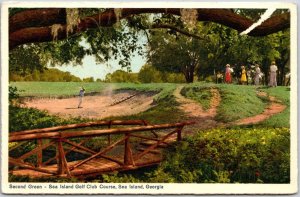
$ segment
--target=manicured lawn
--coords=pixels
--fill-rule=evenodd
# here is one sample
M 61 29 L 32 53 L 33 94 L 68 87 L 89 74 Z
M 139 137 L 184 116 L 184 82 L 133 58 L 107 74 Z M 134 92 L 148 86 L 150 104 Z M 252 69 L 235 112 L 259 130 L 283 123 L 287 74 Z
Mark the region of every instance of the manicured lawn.
M 282 112 L 278 114 L 274 115 L 268 119 L 264 121 L 259 124 L 260 126 L 269 127 L 275 127 L 273 128 L 280 127 L 290 127 L 290 89 L 287 87 L 283 86 L 279 86 L 275 88 L 266 88 L 260 89 L 265 92 L 266 92 L 270 95 L 275 97 L 281 101 L 282 101 L 283 104 L 287 106 L 285 110 Z
M 220 93 L 221 97 L 221 102 L 217 110 L 216 120 L 224 122 L 229 122 L 248 117 L 256 115 L 263 112 L 266 104 L 263 100 L 257 97 L 256 92 L 256 87 L 254 86 L 239 85 L 227 84 L 221 84 L 205 83 L 202 82 L 190 84 L 185 87 L 185 91 L 188 97 L 192 98 L 199 102 L 200 104 L 205 106 L 205 107 L 209 106 L 209 100 L 212 96 L 205 91 L 202 90 L 207 90 L 212 87 L 214 87 L 218 89 Z
M 88 83 L 80 82 L 11 82 L 9 86 L 16 86 L 20 92 L 20 96 L 46 97 L 56 97 L 73 96 L 77 96 L 80 88 L 83 86 L 86 90 L 86 94 L 91 93 L 95 93 L 93 92 L 99 93 L 106 89 L 110 89 L 114 90 L 121 89 L 132 89 L 140 91 L 154 91 L 161 92 L 161 97 L 167 96 L 168 92 L 175 89 L 176 84 L 166 83 L 145 84 L 125 83 L 112 83 L 92 82 Z

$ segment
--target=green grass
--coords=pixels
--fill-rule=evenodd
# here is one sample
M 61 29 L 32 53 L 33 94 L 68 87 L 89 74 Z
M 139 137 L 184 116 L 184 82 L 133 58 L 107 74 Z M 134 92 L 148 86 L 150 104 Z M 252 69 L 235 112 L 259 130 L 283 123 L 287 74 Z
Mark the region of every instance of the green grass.
M 181 122 L 187 120 L 187 118 L 183 111 L 179 110 L 178 108 L 178 104 L 173 96 L 169 96 L 169 97 L 162 100 L 157 101 L 157 103 L 151 108 L 146 111 L 142 112 L 138 114 L 127 116 L 114 117 L 114 119 L 123 120 L 133 120 L 138 119 L 147 120 L 149 123 L 154 124 L 172 123 Z M 108 117 L 110 118 L 105 118 L 108 120 L 113 118 Z
M 216 120 L 224 122 L 229 122 L 248 117 L 256 115 L 263 112 L 266 105 L 266 102 L 262 99 L 258 98 L 256 94 L 256 86 L 247 86 L 228 84 L 219 84 L 199 82 L 200 83 L 195 83 L 187 85 L 183 90 L 187 92 L 187 96 L 199 102 L 205 108 L 209 107 L 209 99 L 212 97 L 205 91 L 203 92 L 202 90 L 207 90 L 212 87 L 214 87 L 218 89 L 221 95 L 221 102 L 217 110 Z M 191 92 L 190 95 L 192 96 L 188 96 L 189 92 Z M 205 95 L 205 99 L 204 100 L 203 95 Z
M 290 89 L 287 87 L 281 86 L 279 86 L 275 88 L 266 88 L 260 89 L 265 92 L 266 92 L 271 96 L 273 96 L 280 100 L 283 104 L 287 106 L 285 110 L 283 112 L 274 115 L 268 119 L 260 123 L 259 125 L 265 127 L 275 127 L 273 128 L 280 127 L 290 127 Z
M 211 106 L 210 105 L 210 100 L 212 99 L 212 95 L 210 89 L 211 88 L 201 86 L 198 86 L 194 87 L 185 87 L 181 92 L 181 94 L 188 98 L 192 99 L 196 101 L 201 105 L 204 110 L 208 110 Z
M 256 92 L 256 86 L 232 85 L 225 84 L 216 85 L 220 91 L 222 100 L 220 105 L 217 111 L 216 119 L 224 122 L 229 122 L 248 117 L 257 115 L 263 112 L 266 105 L 267 104 L 257 97 Z
M 17 89 L 21 91 L 19 93 L 21 97 L 27 96 L 36 97 L 61 97 L 78 96 L 79 88 L 83 86 L 86 90 L 86 94 L 93 93 L 100 93 L 106 89 L 118 90 L 123 89 L 127 89 L 141 91 L 155 91 L 160 93 L 154 97 L 157 99 L 162 99 L 168 96 L 172 92 L 173 92 L 177 84 L 167 83 L 152 83 L 146 84 L 124 83 L 112 83 L 92 82 L 88 83 L 80 82 L 11 82 L 9 86 L 17 87 Z

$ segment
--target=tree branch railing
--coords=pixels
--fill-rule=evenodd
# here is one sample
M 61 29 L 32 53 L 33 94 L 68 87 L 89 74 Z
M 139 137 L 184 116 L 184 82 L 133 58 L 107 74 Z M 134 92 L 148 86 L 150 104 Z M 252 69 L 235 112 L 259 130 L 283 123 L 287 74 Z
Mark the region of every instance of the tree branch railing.
M 97 172 L 97 169 L 85 169 L 84 165 L 96 158 L 107 160 L 114 166 L 110 170 L 123 170 L 133 168 L 137 168 L 136 162 L 143 159 L 145 155 L 151 152 L 162 144 L 168 144 L 166 141 L 173 135 L 177 134 L 177 141 L 181 141 L 181 133 L 184 126 L 193 122 L 186 122 L 170 124 L 149 125 L 145 120 L 132 120 L 128 121 L 102 121 L 68 125 L 49 128 L 30 130 L 10 133 L 9 142 L 25 143 L 23 141 L 37 141 L 36 147 L 17 158 L 10 157 L 9 162 L 11 166 L 17 166 L 21 168 L 33 170 L 39 172 L 57 176 L 65 176 L 70 177 Z M 152 141 L 155 143 L 139 152 L 131 146 L 138 145 L 138 139 Z M 103 140 L 100 150 L 93 150 L 85 144 L 95 137 L 98 137 L 94 140 Z M 84 159 L 72 161 L 66 156 L 74 152 L 85 155 Z M 55 157 L 47 158 L 43 155 L 43 151 L 50 151 L 49 148 L 55 147 L 56 152 Z M 117 146 L 124 150 L 121 155 L 115 156 L 110 155 Z M 93 129 L 99 126 L 107 126 L 109 129 Z M 113 125 L 130 126 L 129 127 L 111 128 Z M 17 145 L 11 149 L 14 151 L 18 150 Z M 81 129 L 86 127 L 86 130 L 80 130 L 74 131 L 74 129 Z M 111 137 L 106 138 L 105 136 L 114 136 L 113 143 Z M 32 157 L 36 155 L 36 160 L 32 161 Z M 155 132 L 159 131 L 160 135 Z M 43 160 L 48 159 L 44 163 Z

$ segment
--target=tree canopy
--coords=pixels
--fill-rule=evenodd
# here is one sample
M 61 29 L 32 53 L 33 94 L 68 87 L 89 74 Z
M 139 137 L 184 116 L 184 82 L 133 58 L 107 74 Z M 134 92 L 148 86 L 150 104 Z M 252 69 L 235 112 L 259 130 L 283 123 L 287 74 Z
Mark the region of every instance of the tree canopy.
M 121 13 L 118 17 L 113 9 L 100 9 L 98 13 L 88 16 L 82 14 L 83 18 L 77 17 L 78 21 L 74 30 L 68 34 L 67 33 L 68 26 L 66 18 L 66 9 L 62 8 L 47 8 L 43 9 L 30 9 L 17 12 L 9 17 L 9 32 L 10 48 L 12 49 L 21 44 L 35 42 L 39 42 L 52 41 L 54 36 L 53 35 L 52 27 L 55 23 L 60 25 L 55 35 L 56 39 L 64 39 L 69 35 L 70 35 L 85 31 L 92 28 L 107 27 L 111 27 L 121 19 L 129 19 L 137 15 L 151 13 L 162 13 L 180 16 L 181 9 L 177 8 L 171 8 L 167 9 L 163 8 L 127 8 L 121 9 Z M 252 20 L 228 9 L 197 9 L 197 21 L 209 21 L 218 23 L 229 27 L 241 32 L 246 29 L 254 23 Z M 288 11 L 274 16 L 265 21 L 265 22 L 250 33 L 249 35 L 256 36 L 264 36 L 288 28 L 290 24 L 290 16 Z M 82 9 L 84 13 L 93 13 L 90 9 Z
M 37 8 L 33 9 L 13 8 L 9 10 L 9 36 L 10 58 L 10 69 L 19 72 L 24 72 L 29 69 L 43 69 L 47 64 L 54 65 L 59 65 L 71 63 L 78 65 L 86 55 L 93 55 L 98 63 L 102 63 L 111 58 L 120 59 L 119 64 L 123 67 L 130 67 L 130 56 L 136 51 L 141 55 L 143 46 L 138 41 L 139 35 L 144 34 L 148 39 L 149 62 L 158 69 L 175 72 L 182 72 L 188 82 L 192 82 L 195 70 L 198 74 L 229 61 L 230 57 L 232 61 L 261 62 L 266 61 L 256 57 L 260 49 L 264 59 L 268 56 L 265 51 L 274 55 L 273 59 L 282 59 L 284 53 L 289 52 L 287 47 L 282 47 L 281 52 L 273 50 L 278 42 L 272 44 L 271 36 L 282 35 L 287 36 L 287 33 L 280 33 L 289 28 L 290 24 L 290 14 L 288 10 L 279 10 L 252 31 L 246 36 L 239 36 L 239 34 L 253 24 L 265 10 L 261 9 L 199 9 L 161 8 L 132 8 L 114 9 L 78 8 L 74 9 L 56 8 Z M 22 52 L 33 63 L 28 65 L 22 57 Z M 290 43 L 283 38 L 279 38 L 281 44 Z M 267 35 L 268 43 L 260 43 Z M 254 49 L 261 44 L 262 48 Z M 160 38 L 154 34 L 161 35 Z

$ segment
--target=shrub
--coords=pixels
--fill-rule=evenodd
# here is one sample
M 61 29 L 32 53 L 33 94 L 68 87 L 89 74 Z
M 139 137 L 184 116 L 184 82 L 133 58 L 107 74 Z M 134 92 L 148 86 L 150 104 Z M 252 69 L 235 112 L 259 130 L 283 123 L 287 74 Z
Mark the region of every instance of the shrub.
M 226 182 L 253 183 L 257 182 L 272 183 L 289 183 L 290 160 L 289 157 L 289 146 L 290 142 L 289 129 L 285 128 L 267 129 L 256 129 L 230 129 L 224 130 L 216 129 L 200 132 L 194 136 L 189 138 L 177 146 L 172 147 L 168 152 L 166 161 L 160 167 L 166 173 L 175 178 L 176 182 Z
M 138 173 L 117 173 L 110 175 L 103 175 L 100 181 L 109 182 L 134 182 L 191 183 L 289 183 L 290 165 L 290 156 L 289 146 L 290 138 L 289 129 L 285 128 L 269 129 L 262 128 L 242 129 L 227 129 L 226 130 L 214 129 L 200 132 L 193 136 L 189 137 L 184 141 L 174 144 L 165 152 L 166 160 L 159 165 L 156 169 L 141 171 Z

